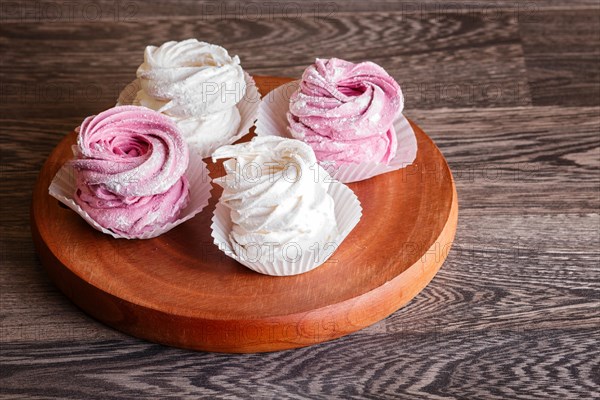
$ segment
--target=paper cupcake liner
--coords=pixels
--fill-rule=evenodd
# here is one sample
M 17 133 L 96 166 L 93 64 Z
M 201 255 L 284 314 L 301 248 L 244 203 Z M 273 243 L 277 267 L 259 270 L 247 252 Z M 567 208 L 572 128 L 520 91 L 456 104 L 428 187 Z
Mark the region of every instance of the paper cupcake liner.
M 208 203 L 211 196 L 210 192 L 212 188 L 211 181 L 206 164 L 199 158 L 190 158 L 189 164 L 185 174 L 189 182 L 190 194 L 189 204 L 181 211 L 178 219 L 163 226 L 138 236 L 134 235 L 128 235 L 116 233 L 99 225 L 94 219 L 75 202 L 74 197 L 76 190 L 76 172 L 71 165 L 65 164 L 58 172 L 53 179 L 49 188 L 49 194 L 74 211 L 79 215 L 95 229 L 116 238 L 133 239 L 148 239 L 153 238 L 165 233 L 193 217 L 204 209 Z
M 248 133 L 256 120 L 260 103 L 260 94 L 253 79 L 248 73 L 244 72 L 246 87 L 246 91 L 243 97 L 236 105 L 240 114 L 240 124 L 237 130 L 233 135 L 211 143 L 208 147 L 201 148 L 189 142 L 190 154 L 197 154 L 203 158 L 210 157 L 217 148 L 228 144 L 232 144 Z M 142 88 L 138 78 L 126 86 L 121 92 L 116 105 L 125 105 L 132 104 L 138 91 Z
M 345 183 L 349 183 L 368 179 L 374 176 L 397 170 L 410 165 L 415 160 L 417 152 L 417 143 L 415 134 L 408 120 L 401 113 L 393 124 L 396 131 L 398 145 L 396 156 L 387 164 L 377 163 L 372 161 L 353 164 L 336 165 L 328 162 L 320 162 L 321 166 L 336 180 Z M 264 96 L 259 106 L 255 132 L 259 136 L 278 136 L 293 138 L 289 130 L 289 126 L 286 115 L 289 110 L 289 101 L 291 96 L 299 86 L 299 81 L 293 81 L 278 87 Z
M 305 273 L 318 267 L 327 261 L 360 220 L 362 215 L 362 208 L 358 199 L 352 190 L 340 182 L 335 181 L 329 185 L 328 192 L 334 200 L 334 211 L 339 233 L 335 239 L 328 243 L 318 243 L 318 246 L 311 246 L 312 249 L 306 249 L 294 260 L 279 260 L 260 262 L 239 257 L 235 252 L 229 237 L 232 227 L 230 210 L 226 205 L 218 201 L 212 220 L 211 230 L 215 245 L 228 256 L 234 259 L 243 265 L 259 273 L 276 276 L 287 276 Z

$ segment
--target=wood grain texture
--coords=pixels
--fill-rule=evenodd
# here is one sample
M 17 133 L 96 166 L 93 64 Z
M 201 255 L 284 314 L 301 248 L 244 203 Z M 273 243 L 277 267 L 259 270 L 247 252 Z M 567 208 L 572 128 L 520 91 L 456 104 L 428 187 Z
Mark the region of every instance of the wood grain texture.
M 560 13 L 538 12 L 536 16 L 537 23 L 520 24 L 520 29 L 531 90 L 532 102 L 537 105 L 600 106 L 600 36 L 600 7 L 586 12 L 567 10 Z
M 461 398 L 512 399 L 557 398 L 566 399 L 589 398 L 598 390 L 598 367 L 600 357 L 594 336 L 598 330 L 540 330 L 533 332 L 495 330 L 454 332 L 439 330 L 434 333 L 411 329 L 400 333 L 384 332 L 370 336 L 352 335 L 344 340 L 292 351 L 256 355 L 238 355 L 198 354 L 130 340 L 59 342 L 51 344 L 12 345 L 4 347 L 2 376 L 5 380 L 4 397 L 17 399 L 25 391 L 34 399 L 84 398 L 101 399 L 109 392 L 114 399 L 145 398 L 187 398 L 202 397 L 236 399 L 252 397 L 271 399 L 330 399 Z M 59 382 L 48 382 L 43 389 L 29 378 L 34 373 L 42 377 L 46 370 L 65 377 Z
M 406 110 L 407 117 L 421 122 L 424 128 L 433 130 L 432 137 L 447 156 L 456 180 L 461 199 L 465 198 L 466 204 L 460 208 L 468 213 L 471 208 L 479 208 L 483 211 L 505 214 L 532 214 L 596 213 L 600 208 L 599 188 L 600 184 L 599 168 L 600 156 L 600 113 L 598 107 L 575 108 L 536 107 L 532 108 L 492 109 L 461 109 L 433 112 L 425 110 Z M 576 128 L 568 127 L 572 123 L 577 124 Z
M 502 11 L 500 22 L 460 10 L 409 16 L 391 8 L 423 2 L 339 2 L 340 12 L 333 18 L 283 18 L 275 16 L 253 21 L 240 15 L 225 16 L 230 22 L 205 22 L 190 8 L 172 6 L 172 2 L 144 2 L 135 21 L 8 21 L 3 14 L 0 29 L 0 105 L 0 396 L 4 398 L 179 398 L 186 397 L 271 398 L 378 398 L 585 399 L 597 397 L 599 383 L 600 269 L 600 186 L 599 95 L 593 93 L 594 60 L 597 1 L 561 1 L 535 2 L 542 22 L 518 20 Z M 454 249 L 435 279 L 415 300 L 380 323 L 345 338 L 313 348 L 273 354 L 233 356 L 193 353 L 132 340 L 84 315 L 52 285 L 36 259 L 28 228 L 31 191 L 43 161 L 63 136 L 88 115 L 112 104 L 117 91 L 134 75 L 143 45 L 190 35 L 225 45 L 241 55 L 244 66 L 253 73 L 272 73 L 297 77 L 311 58 L 326 51 L 344 58 L 375 59 L 402 81 L 405 73 L 427 83 L 441 80 L 509 82 L 524 85 L 522 101 L 499 99 L 482 101 L 449 94 L 440 102 L 435 91 L 423 100 L 408 98 L 406 114 L 422 126 L 442 149 L 454 172 L 462 207 Z M 79 94 L 92 83 L 102 96 Z M 485 5 L 513 7 L 515 2 L 494 1 Z M 51 89 L 75 94 L 69 97 L 53 94 Z M 26 92 L 33 85 L 50 91 Z M 353 44 L 346 47 L 340 37 Z
M 92 2 L 82 2 L 41 0 L 34 3 L 23 0 L 16 0 L 4 5 L 0 19 L 6 23 L 41 22 L 54 22 L 61 23 L 79 21 L 93 22 L 106 21 L 138 22 L 142 19 L 154 19 L 162 17 L 176 18 L 193 15 L 204 20 L 229 19 L 317 18 L 321 19 L 335 18 L 343 14 L 354 13 L 391 12 L 402 13 L 407 16 L 420 16 L 424 14 L 436 14 L 461 13 L 467 15 L 476 14 L 495 19 L 500 15 L 509 15 L 513 18 L 533 22 L 538 12 L 552 10 L 586 10 L 600 7 L 595 0 L 532 0 L 525 2 L 517 2 L 513 0 L 497 0 L 493 2 L 477 2 L 470 0 L 443 2 L 436 0 L 409 1 L 405 0 L 378 0 L 366 2 L 362 0 L 328 1 L 267 0 L 249 2 L 237 0 L 211 1 L 180 0 L 176 2 L 159 1 L 147 2 L 139 0 L 120 1 L 108 0 L 99 0 Z

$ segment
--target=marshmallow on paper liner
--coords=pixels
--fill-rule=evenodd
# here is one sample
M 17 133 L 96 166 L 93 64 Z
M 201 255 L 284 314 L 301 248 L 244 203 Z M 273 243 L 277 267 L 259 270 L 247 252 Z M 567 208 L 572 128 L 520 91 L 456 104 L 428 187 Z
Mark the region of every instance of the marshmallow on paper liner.
M 254 138 L 252 142 L 220 148 L 214 153 L 213 158 L 231 158 L 224 163 L 228 175 L 214 181 L 225 188 L 213 215 L 211 229 L 214 242 L 224 253 L 250 269 L 263 274 L 277 276 L 286 276 L 304 273 L 314 269 L 326 262 L 361 219 L 362 209 L 359 200 L 349 187 L 332 179 L 316 162 L 312 148 L 298 140 L 271 137 L 267 138 Z M 241 171 L 249 171 L 246 166 L 262 166 L 257 175 L 247 176 L 245 181 L 239 181 Z M 262 175 L 263 170 L 269 169 L 270 173 Z
M 417 152 L 417 144 L 416 137 L 409 121 L 400 113 L 393 122 L 396 133 L 397 147 L 395 156 L 386 164 L 371 161 L 358 163 L 344 163 L 338 165 L 324 161 L 320 163 L 330 174 L 335 179 L 344 183 L 358 182 L 374 176 L 401 169 L 410 165 L 415 160 Z M 287 117 L 290 107 L 290 97 L 298 88 L 301 81 L 293 81 L 278 87 L 264 96 L 259 108 L 255 131 L 258 136 L 279 136 L 292 138 Z
M 55 176 L 49 188 L 49 194 L 74 211 L 80 216 L 89 224 L 97 230 L 116 238 L 133 239 L 148 239 L 156 237 L 167 232 L 192 218 L 203 210 L 208 204 L 212 187 L 206 164 L 199 158 L 193 156 L 190 160 L 187 170 L 184 175 L 189 182 L 190 196 L 188 205 L 182 209 L 178 217 L 175 221 L 168 223 L 161 227 L 145 233 L 140 236 L 134 236 L 116 233 L 101 226 L 86 213 L 75 201 L 73 196 L 77 188 L 74 168 L 67 164 L 62 167 Z
M 123 89 L 118 99 L 117 105 L 127 105 L 132 104 L 144 106 L 165 114 L 176 122 L 189 146 L 191 155 L 196 154 L 203 158 L 208 157 L 219 147 L 236 141 L 249 132 L 256 119 L 260 102 L 260 95 L 251 76 L 241 69 L 239 57 L 230 57 L 225 48 L 193 39 L 189 39 L 179 42 L 171 41 L 158 46 L 147 46 L 144 55 L 144 62 L 137 70 L 137 78 Z
M 74 158 L 63 165 L 54 178 L 49 188 L 49 193 L 77 213 L 96 229 L 115 238 L 144 239 L 155 237 L 190 219 L 206 206 L 210 197 L 211 184 L 206 165 L 199 157 L 189 158 L 188 149 L 178 128 L 168 117 L 144 107 L 132 106 L 121 106 L 106 110 L 97 115 L 86 118 L 78 129 L 77 144 L 73 146 Z

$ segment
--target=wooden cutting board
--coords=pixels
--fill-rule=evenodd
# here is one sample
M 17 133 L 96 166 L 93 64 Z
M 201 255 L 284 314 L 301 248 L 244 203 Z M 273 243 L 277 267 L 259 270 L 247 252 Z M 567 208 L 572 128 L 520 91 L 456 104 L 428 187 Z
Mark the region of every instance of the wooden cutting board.
M 41 171 L 33 193 L 31 220 L 34 241 L 41 260 L 52 280 L 80 308 L 100 321 L 130 335 L 160 343 L 184 348 L 222 352 L 252 352 L 271 351 L 301 347 L 341 337 L 379 321 L 400 308 L 414 297 L 431 281 L 448 254 L 456 230 L 458 207 L 455 185 L 446 161 L 431 139 L 411 121 L 418 143 L 418 153 L 414 166 L 348 185 L 355 192 L 363 207 L 363 218 L 326 264 L 310 272 L 292 277 L 270 277 L 253 272 L 224 255 L 213 243 L 210 233 L 211 217 L 222 190 L 215 184 L 210 203 L 199 215 L 158 238 L 147 240 L 114 239 L 95 230 L 71 210 L 66 208 L 48 194 L 48 188 L 55 173 L 72 155 L 70 147 L 75 141 L 75 132 L 65 136 L 49 157 Z M 285 78 L 254 77 L 262 95 L 291 79 Z M 221 164 L 208 163 L 212 179 L 224 174 Z

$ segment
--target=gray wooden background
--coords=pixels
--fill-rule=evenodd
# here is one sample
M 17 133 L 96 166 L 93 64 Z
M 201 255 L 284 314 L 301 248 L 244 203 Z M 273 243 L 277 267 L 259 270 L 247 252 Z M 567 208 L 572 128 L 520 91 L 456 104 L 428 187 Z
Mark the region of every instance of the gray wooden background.
M 600 13 L 598 1 L 427 1 L 267 2 L 222 2 L 114 0 L 99 1 L 58 1 L 0 2 L 1 257 L 0 280 L 0 397 L 10 399 L 108 399 L 205 397 L 209 398 L 336 399 L 362 398 L 583 399 L 600 397 L 600 231 Z M 29 210 L 32 187 L 42 163 L 59 140 L 85 117 L 112 106 L 121 88 L 133 78 L 145 45 L 191 37 L 222 45 L 238 56 L 249 73 L 297 77 L 317 56 L 376 61 L 400 82 L 406 94 L 406 115 L 422 126 L 441 148 L 455 173 L 461 209 L 454 250 L 432 283 L 407 306 L 376 325 L 336 341 L 304 349 L 267 354 L 235 355 L 199 353 L 170 348 L 131 338 L 102 325 L 82 313 L 52 285 L 36 257 L 30 237 Z

